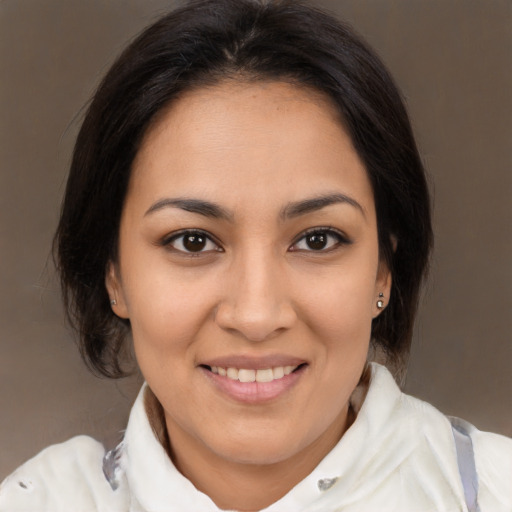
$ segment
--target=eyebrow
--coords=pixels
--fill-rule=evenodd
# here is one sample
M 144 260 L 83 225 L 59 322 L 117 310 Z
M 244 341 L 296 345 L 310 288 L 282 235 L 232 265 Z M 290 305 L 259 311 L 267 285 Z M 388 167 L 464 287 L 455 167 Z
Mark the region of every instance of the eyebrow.
M 156 202 L 145 212 L 144 216 L 146 216 L 166 208 L 177 208 L 189 212 L 198 214 L 206 217 L 231 221 L 233 220 L 233 214 L 216 203 L 204 200 L 188 198 L 164 198 Z M 324 208 L 336 204 L 349 204 L 360 211 L 365 216 L 364 208 L 354 199 L 344 194 L 336 193 L 311 198 L 287 204 L 280 212 L 280 218 L 284 220 L 298 217 Z
M 188 212 L 199 214 L 206 217 L 218 219 L 232 220 L 233 215 L 225 209 L 217 204 L 209 201 L 187 198 L 165 198 L 156 202 L 146 211 L 145 216 L 169 207 L 181 209 Z
M 363 207 L 354 199 L 344 194 L 337 193 L 335 194 L 329 194 L 290 203 L 283 208 L 280 215 L 282 219 L 288 219 L 293 218 L 319 210 L 334 204 L 348 204 L 359 210 L 365 218 L 366 216 Z

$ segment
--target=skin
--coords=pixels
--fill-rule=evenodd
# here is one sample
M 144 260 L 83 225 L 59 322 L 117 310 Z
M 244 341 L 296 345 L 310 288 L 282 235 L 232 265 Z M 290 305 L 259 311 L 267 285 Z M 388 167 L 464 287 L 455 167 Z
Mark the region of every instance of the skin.
M 118 316 L 130 319 L 136 356 L 142 373 L 164 409 L 172 456 L 177 468 L 222 509 L 260 510 L 276 501 L 310 473 L 341 437 L 350 424 L 349 398 L 359 380 L 366 361 L 372 321 L 380 312 L 376 304 L 380 291 L 388 298 L 392 276 L 379 258 L 376 216 L 372 189 L 365 170 L 333 106 L 320 94 L 285 83 L 225 83 L 187 93 L 159 116 L 146 135 L 135 161 L 120 225 L 119 260 L 111 264 L 105 280 L 110 296 L 118 302 L 112 307 Z M 305 362 L 293 384 L 271 400 L 247 403 L 230 397 L 216 386 L 202 364 L 215 358 L 240 357 L 290 357 Z M 225 216 L 215 217 L 165 200 L 179 198 L 212 202 L 222 208 Z M 198 252 L 187 252 L 179 235 L 183 229 L 204 231 L 205 245 Z M 346 201 L 325 201 L 301 210 L 290 205 L 311 199 L 344 195 Z M 304 234 L 314 228 L 327 245 L 319 249 Z

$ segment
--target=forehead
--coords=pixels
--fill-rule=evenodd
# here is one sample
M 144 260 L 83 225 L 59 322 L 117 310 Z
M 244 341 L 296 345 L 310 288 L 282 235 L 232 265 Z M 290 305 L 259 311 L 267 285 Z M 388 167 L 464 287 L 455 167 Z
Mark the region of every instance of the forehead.
M 344 128 L 339 114 L 330 100 L 320 93 L 282 82 L 246 83 L 226 82 L 216 86 L 188 92 L 160 114 L 146 134 L 134 162 L 129 194 L 147 203 L 169 194 L 173 195 L 216 196 L 203 198 L 224 202 L 235 208 L 237 201 L 257 200 L 262 205 L 266 203 L 299 200 L 305 195 L 337 191 L 357 195 L 364 208 L 373 208 L 373 196 L 366 172 Z

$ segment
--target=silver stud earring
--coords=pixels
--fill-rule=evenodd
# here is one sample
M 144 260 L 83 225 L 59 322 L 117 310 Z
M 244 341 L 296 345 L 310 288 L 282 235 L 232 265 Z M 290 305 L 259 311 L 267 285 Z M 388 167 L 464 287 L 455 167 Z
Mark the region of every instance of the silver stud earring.
M 110 301 L 110 305 L 113 306 L 117 305 L 117 301 L 115 299 L 111 299 Z
M 383 292 L 379 293 L 379 300 L 377 302 L 377 306 L 379 309 L 383 309 L 384 307 L 384 303 L 382 299 L 384 296 Z

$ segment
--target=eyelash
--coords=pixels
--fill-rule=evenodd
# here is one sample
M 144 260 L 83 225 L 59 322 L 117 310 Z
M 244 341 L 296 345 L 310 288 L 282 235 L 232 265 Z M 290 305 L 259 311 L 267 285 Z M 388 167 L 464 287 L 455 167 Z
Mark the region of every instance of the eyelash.
M 165 247 L 171 247 L 175 252 L 184 254 L 188 256 L 198 256 L 201 254 L 213 251 L 216 252 L 223 252 L 223 250 L 220 246 L 219 242 L 216 241 L 212 235 L 204 231 L 198 230 L 183 230 L 165 238 L 162 240 L 161 245 Z M 214 249 L 195 251 L 190 251 L 185 249 L 179 249 L 172 246 L 173 243 L 181 239 L 182 246 L 187 236 L 190 237 L 203 237 L 206 241 L 206 245 L 211 244 L 215 245 Z
M 347 245 L 353 243 L 344 234 L 331 227 L 314 227 L 300 234 L 292 244 L 289 250 L 293 252 L 300 251 L 315 253 L 322 253 L 329 252 L 343 245 Z M 161 241 L 161 245 L 165 247 L 171 247 L 175 251 L 192 257 L 211 252 L 223 252 L 222 248 L 212 235 L 204 231 L 198 230 L 184 230 L 167 237 Z M 304 241 L 309 237 L 314 235 L 324 235 L 329 239 L 335 239 L 335 242 L 326 248 L 315 249 L 307 248 L 297 248 L 300 242 Z M 204 248 L 198 251 L 191 251 L 186 249 L 183 245 L 186 236 L 193 237 L 201 237 L 206 240 L 205 245 L 212 244 L 217 248 L 204 250 Z M 171 245 L 181 239 L 181 245 L 185 248 L 179 249 Z
M 341 232 L 331 227 L 314 227 L 302 233 L 291 246 L 289 250 L 296 251 L 302 251 L 314 253 L 324 253 L 332 251 L 341 246 L 351 244 L 352 242 L 348 237 Z M 307 249 L 295 248 L 300 242 L 305 240 L 312 235 L 326 235 L 328 238 L 335 239 L 335 243 L 331 244 L 329 247 L 316 250 L 311 248 Z

